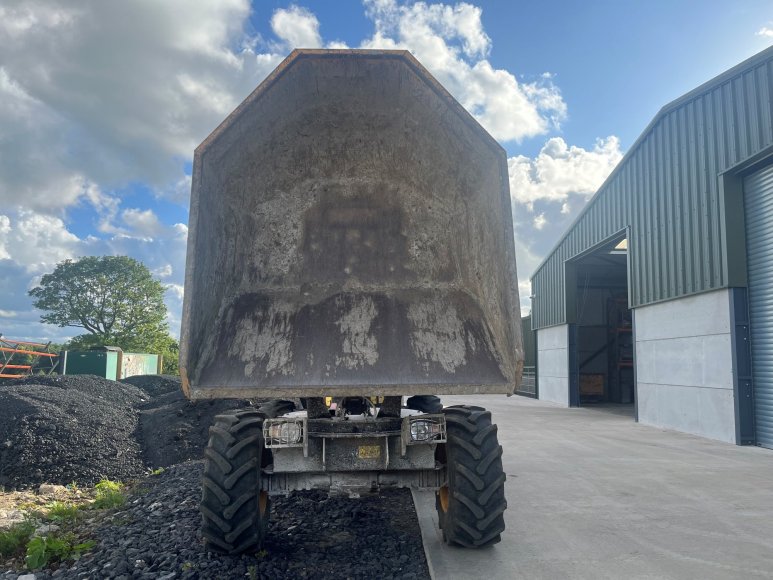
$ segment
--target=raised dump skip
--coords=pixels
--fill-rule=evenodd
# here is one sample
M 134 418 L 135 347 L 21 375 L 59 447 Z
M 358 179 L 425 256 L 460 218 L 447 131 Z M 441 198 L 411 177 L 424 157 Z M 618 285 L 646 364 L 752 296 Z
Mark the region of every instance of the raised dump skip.
M 181 368 L 186 392 L 193 398 L 252 396 L 399 395 L 439 393 L 512 393 L 520 377 L 523 358 L 506 156 L 502 149 L 406 51 L 309 51 L 294 51 L 195 152 L 181 346 Z

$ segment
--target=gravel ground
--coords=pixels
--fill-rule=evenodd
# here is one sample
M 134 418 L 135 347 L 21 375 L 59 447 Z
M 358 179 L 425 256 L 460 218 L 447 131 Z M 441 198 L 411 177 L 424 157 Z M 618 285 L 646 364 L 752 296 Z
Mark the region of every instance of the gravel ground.
M 150 399 L 141 389 L 94 376 L 32 377 L 23 380 L 5 381 L 0 385 L 0 485 L 9 490 L 36 487 L 42 483 L 66 484 L 74 481 L 91 486 L 103 477 L 122 480 L 143 476 L 146 471 L 138 431 L 138 407 Z
M 180 392 L 178 377 L 135 376 L 120 383 L 93 376 L 33 377 L 19 381 L 0 381 L 0 485 L 8 489 L 31 489 L 43 483 L 92 485 L 102 478 L 140 481 L 127 507 L 91 534 L 99 543 L 96 549 L 77 563 L 37 573 L 35 578 L 89 579 L 120 578 L 124 580 L 170 578 L 343 578 L 424 579 L 429 577 L 413 503 L 407 490 L 386 491 L 381 496 L 364 496 L 359 499 L 331 498 L 324 492 L 300 492 L 273 501 L 269 536 L 261 553 L 232 558 L 205 553 L 200 536 L 201 461 L 183 461 L 201 458 L 215 414 L 261 402 L 257 400 L 187 401 Z M 25 572 L 0 570 L 0 580 L 14 580 Z M 170 467 L 159 475 L 147 476 L 149 468 Z
M 272 505 L 270 530 L 262 553 L 237 557 L 213 555 L 203 550 L 199 529 L 198 501 L 203 464 L 197 461 L 174 466 L 157 476 L 150 476 L 130 500 L 129 508 L 112 515 L 113 523 L 106 523 L 95 530 L 94 536 L 99 542 L 97 548 L 75 564 L 63 565 L 58 570 L 35 573 L 37 580 L 118 578 L 123 580 L 216 578 L 307 579 L 346 579 L 423 580 L 429 578 L 418 525 L 410 493 L 406 490 L 387 491 L 378 496 L 364 496 L 358 499 L 332 498 L 321 492 L 297 492 L 286 498 L 275 498 Z M 18 572 L 0 571 L 0 580 L 17 580 Z

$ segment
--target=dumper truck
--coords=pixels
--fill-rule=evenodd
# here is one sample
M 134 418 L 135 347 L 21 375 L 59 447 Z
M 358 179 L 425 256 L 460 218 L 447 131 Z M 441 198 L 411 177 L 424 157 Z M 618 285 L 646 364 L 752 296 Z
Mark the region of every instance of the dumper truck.
M 471 405 L 443 406 L 438 395 L 512 394 L 521 380 L 523 353 L 506 152 L 409 52 L 381 50 L 295 50 L 204 140 L 194 153 L 180 353 L 181 388 L 190 400 L 244 398 L 269 402 L 216 417 L 206 449 L 201 503 L 202 533 L 207 549 L 232 555 L 259 548 L 266 534 L 272 497 L 299 490 L 320 489 L 353 495 L 393 487 L 435 491 L 439 525 L 446 543 L 470 547 L 488 546 L 501 540 L 506 506 L 501 448 L 489 410 Z

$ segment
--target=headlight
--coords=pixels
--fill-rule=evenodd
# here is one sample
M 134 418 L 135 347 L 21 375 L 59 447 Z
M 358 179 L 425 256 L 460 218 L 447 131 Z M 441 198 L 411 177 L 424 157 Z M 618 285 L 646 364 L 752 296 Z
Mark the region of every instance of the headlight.
M 271 420 L 264 423 L 264 437 L 266 447 L 298 444 L 303 439 L 303 422 L 298 421 L 276 420 Z
M 444 432 L 443 426 L 438 422 L 427 420 L 415 420 L 410 423 L 410 435 L 412 441 L 427 441 L 435 438 L 443 434 Z
M 401 430 L 401 455 L 405 457 L 409 446 L 418 445 L 431 445 L 443 443 L 447 442 L 446 419 L 444 414 L 418 414 L 416 415 L 410 415 L 403 418 Z

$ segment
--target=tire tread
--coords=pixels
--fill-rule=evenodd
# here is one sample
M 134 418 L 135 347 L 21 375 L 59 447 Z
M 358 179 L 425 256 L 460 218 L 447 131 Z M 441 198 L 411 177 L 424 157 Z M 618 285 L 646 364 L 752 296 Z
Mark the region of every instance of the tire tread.
M 502 464 L 502 448 L 498 442 L 496 425 L 492 423 L 490 412 L 480 407 L 468 406 L 444 407 L 447 427 L 446 460 L 446 483 L 450 489 L 448 512 L 443 512 L 440 501 L 437 502 L 440 522 L 446 543 L 473 548 L 486 547 L 499 542 L 505 526 L 503 514 L 507 507 L 504 492 L 505 475 Z
M 259 497 L 261 487 L 262 427 L 264 414 L 259 411 L 247 410 L 216 416 L 214 425 L 209 430 L 210 438 L 205 453 L 205 469 L 202 484 L 202 497 L 200 505 L 202 520 L 202 536 L 207 550 L 234 555 L 252 549 L 259 549 L 263 539 L 267 514 L 261 516 Z

